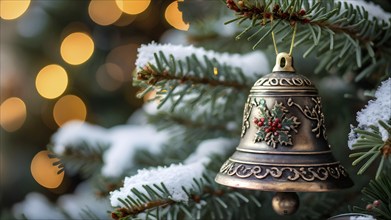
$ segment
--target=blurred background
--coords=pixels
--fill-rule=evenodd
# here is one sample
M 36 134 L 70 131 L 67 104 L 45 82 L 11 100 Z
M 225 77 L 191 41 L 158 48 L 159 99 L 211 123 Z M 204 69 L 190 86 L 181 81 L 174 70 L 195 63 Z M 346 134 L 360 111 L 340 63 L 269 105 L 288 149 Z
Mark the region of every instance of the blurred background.
M 40 192 L 54 200 L 58 195 L 73 191 L 79 176 L 56 175 L 57 170 L 52 164 L 56 160 L 48 158 L 46 148 L 53 133 L 66 122 L 75 119 L 83 120 L 107 127 L 125 123 L 134 110 L 140 107 L 143 101 L 135 97 L 137 89 L 132 86 L 131 79 L 138 46 L 152 41 L 169 42 L 174 38 L 180 42 L 184 32 L 189 29 L 189 25 L 182 20 L 182 13 L 178 9 L 178 2 L 170 0 L 103 0 L 59 1 L 35 0 L 0 0 L 1 17 L 0 70 L 1 74 L 0 87 L 0 107 L 1 143 L 0 162 L 1 210 L 8 210 L 13 204 L 22 200 L 27 193 L 33 191 Z

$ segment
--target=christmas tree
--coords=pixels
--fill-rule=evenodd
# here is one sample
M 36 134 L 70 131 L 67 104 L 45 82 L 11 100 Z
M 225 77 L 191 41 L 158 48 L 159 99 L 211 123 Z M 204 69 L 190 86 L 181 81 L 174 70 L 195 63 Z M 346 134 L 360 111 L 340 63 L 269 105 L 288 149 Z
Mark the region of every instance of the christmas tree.
M 81 121 L 55 120 L 61 126 L 52 136 L 48 145 L 49 154 L 58 175 L 78 176 L 77 188 L 51 201 L 38 193 L 29 193 L 24 200 L 13 207 L 12 217 L 32 219 L 317 219 L 326 219 L 336 215 L 355 212 L 358 219 L 391 219 L 391 78 L 391 6 L 388 1 L 310 0 L 259 0 L 185 1 L 172 2 L 183 14 L 185 32 L 173 32 L 161 42 L 151 41 L 140 46 L 126 49 L 138 50 L 135 65 L 124 71 L 132 71 L 132 85 L 137 88 L 126 92 L 145 100 L 140 109 L 134 112 L 128 120 L 114 125 L 112 121 L 121 121 L 111 115 L 111 123 L 103 124 Z M 322 98 L 325 125 L 332 152 L 345 168 L 355 184 L 352 188 L 334 192 L 299 192 L 300 208 L 292 216 L 278 216 L 271 207 L 272 192 L 226 187 L 215 182 L 215 178 L 224 162 L 234 152 L 241 138 L 243 119 L 243 109 L 251 88 L 258 79 L 272 71 L 277 52 L 287 51 L 294 57 L 296 72 L 308 78 L 316 85 Z M 103 23 L 97 17 L 93 22 L 126 36 L 126 28 Z M 265 112 L 255 122 L 261 128 L 265 117 L 273 118 L 275 109 L 265 107 Z M 300 125 L 296 119 L 285 117 L 281 123 L 291 123 L 289 128 L 293 131 Z M 76 88 L 93 91 L 88 78 L 80 81 Z M 83 61 L 62 54 L 64 60 L 74 66 Z M 257 134 L 257 141 L 272 141 L 265 131 Z M 95 62 L 110 56 L 102 52 Z M 80 18 L 87 9 L 85 3 L 80 9 Z M 105 41 L 105 34 L 97 34 L 95 38 Z M 290 136 L 286 136 L 282 144 L 291 143 Z M 90 71 L 91 66 L 79 71 Z M 123 2 L 121 10 L 127 10 Z M 94 92 L 89 97 L 94 100 Z M 281 121 L 276 121 L 275 129 Z M 65 19 L 58 22 L 69 22 Z

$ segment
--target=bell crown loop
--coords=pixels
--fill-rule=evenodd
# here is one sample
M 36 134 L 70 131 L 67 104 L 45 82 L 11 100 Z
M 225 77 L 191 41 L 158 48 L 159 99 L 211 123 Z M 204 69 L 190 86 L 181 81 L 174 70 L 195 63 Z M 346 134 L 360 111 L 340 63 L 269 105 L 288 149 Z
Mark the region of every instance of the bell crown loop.
M 272 72 L 289 72 L 294 73 L 295 71 L 293 64 L 293 57 L 287 53 L 283 52 L 279 53 L 278 52 L 276 59 L 276 63 L 274 67 Z

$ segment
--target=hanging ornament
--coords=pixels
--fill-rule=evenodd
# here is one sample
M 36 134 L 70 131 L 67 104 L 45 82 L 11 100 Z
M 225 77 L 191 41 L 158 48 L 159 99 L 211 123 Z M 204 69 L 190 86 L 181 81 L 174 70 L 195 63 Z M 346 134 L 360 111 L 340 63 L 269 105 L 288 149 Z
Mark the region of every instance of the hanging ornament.
M 323 192 L 344 189 L 353 185 L 347 173 L 339 161 L 334 159 L 327 140 L 324 116 L 322 110 L 321 100 L 316 89 L 311 81 L 305 77 L 295 73 L 292 57 L 287 53 L 278 53 L 276 63 L 272 73 L 257 80 L 251 90 L 244 109 L 244 113 L 241 140 L 235 152 L 222 166 L 216 178 L 217 183 L 232 187 L 257 190 L 277 192 L 272 200 L 272 207 L 279 215 L 291 215 L 299 208 L 299 198 L 295 192 Z

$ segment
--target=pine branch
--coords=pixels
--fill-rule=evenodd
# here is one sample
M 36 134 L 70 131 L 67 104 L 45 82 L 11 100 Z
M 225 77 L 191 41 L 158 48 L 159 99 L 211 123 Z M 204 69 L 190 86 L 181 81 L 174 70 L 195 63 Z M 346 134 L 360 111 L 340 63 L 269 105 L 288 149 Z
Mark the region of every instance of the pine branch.
M 375 19 L 371 20 L 368 19 L 368 13 L 365 8 L 354 7 L 346 2 L 344 4 L 345 10 L 341 10 L 341 2 L 335 3 L 331 0 L 318 2 L 310 6 L 308 0 L 301 1 L 297 0 L 289 1 L 284 0 L 282 4 L 277 1 L 266 1 L 240 0 L 236 2 L 233 0 L 227 0 L 227 7 L 236 12 L 237 18 L 226 23 L 237 21 L 241 23 L 247 20 L 252 22 L 237 38 L 254 29 L 258 30 L 250 36 L 248 40 L 252 39 L 264 30 L 268 29 L 268 31 L 262 35 L 256 43 L 254 47 L 258 45 L 274 30 L 277 35 L 281 32 L 282 37 L 280 43 L 287 42 L 284 39 L 291 36 L 291 26 L 298 23 L 297 40 L 295 46 L 312 41 L 312 45 L 305 51 L 303 57 L 307 56 L 317 48 L 317 56 L 324 58 L 316 70 L 318 72 L 324 69 L 329 70 L 334 67 L 342 68 L 346 66 L 350 69 L 355 69 L 359 71 L 355 80 L 359 80 L 372 74 L 379 73 L 387 73 L 389 66 L 389 59 L 391 55 L 391 46 L 390 41 L 391 37 L 390 24 L 386 22 L 380 22 Z M 271 18 L 276 22 L 271 25 Z M 267 24 L 270 24 L 271 28 L 266 28 Z
M 191 106 L 193 107 L 198 103 L 206 103 L 210 101 L 213 105 L 219 97 L 223 97 L 230 96 L 231 99 L 235 99 L 247 92 L 248 89 L 251 85 L 250 81 L 253 82 L 253 79 L 249 80 L 243 73 L 241 69 L 237 68 L 233 68 L 225 64 L 221 64 L 215 59 L 210 59 L 204 55 L 204 64 L 202 64 L 194 54 L 190 57 L 186 57 L 185 62 L 175 60 L 172 55 L 168 57 L 162 51 L 159 54 L 155 53 L 155 59 L 156 65 L 148 64 L 141 69 L 136 74 L 137 76 L 134 82 L 135 85 L 144 89 L 137 96 L 142 97 L 150 91 L 155 90 L 157 94 L 157 99 L 161 98 L 159 106 L 160 107 L 169 100 L 172 100 L 171 111 L 183 100 L 186 95 L 192 98 Z
M 232 129 L 229 125 L 232 124 L 240 124 L 242 117 L 235 114 L 233 115 L 229 113 L 225 114 L 214 115 L 200 114 L 196 114 L 185 112 L 177 112 L 173 114 L 169 112 L 161 112 L 149 116 L 149 122 L 157 125 L 158 129 L 163 129 L 161 130 L 172 128 L 173 132 L 179 133 L 175 136 L 182 136 L 184 140 L 193 141 L 203 140 L 214 137 L 232 137 L 238 135 L 240 132 L 240 128 L 233 127 Z M 175 129 L 176 126 L 179 129 Z
M 202 219 L 206 218 L 227 219 L 229 215 L 235 219 L 242 219 L 254 217 L 257 213 L 250 213 L 249 211 L 252 206 L 260 208 L 261 204 L 255 196 L 253 191 L 244 191 L 239 192 L 232 188 L 223 188 L 215 183 L 211 176 L 215 176 L 215 173 L 206 173 L 202 179 L 193 179 L 194 185 L 193 189 L 188 189 L 182 188 L 184 192 L 188 195 L 190 201 L 184 202 L 172 201 L 170 193 L 162 182 L 159 186 L 155 184 L 151 186 L 144 185 L 145 193 L 140 192 L 136 189 L 132 189 L 136 197 L 132 198 L 130 197 L 120 200 L 125 206 L 112 211 L 112 219 L 137 219 L 140 214 L 144 214 L 147 216 L 153 216 L 150 218 L 146 217 L 145 219 L 176 219 L 180 216 L 185 219 Z M 246 216 L 241 213 L 237 213 L 238 209 L 231 209 L 228 207 L 241 207 L 241 211 L 247 210 Z
M 91 147 L 85 142 L 77 147 L 66 147 L 65 150 L 61 155 L 55 154 L 50 155 L 51 157 L 60 159 L 59 163 L 53 164 L 55 166 L 62 166 L 58 168 L 63 168 L 58 172 L 60 173 L 66 170 L 71 173 L 75 173 L 80 172 L 84 177 L 88 177 L 95 173 L 100 171 L 101 166 L 103 165 L 103 161 L 102 156 L 103 152 L 108 146 Z M 48 150 L 52 148 L 52 146 L 48 146 Z
M 355 129 L 355 132 L 360 135 L 356 143 L 352 145 L 352 150 L 366 150 L 364 151 L 358 152 L 350 154 L 349 157 L 358 157 L 352 164 L 353 166 L 367 159 L 367 160 L 359 170 L 358 174 L 364 173 L 372 163 L 374 163 L 377 158 L 380 157 L 380 162 L 376 174 L 377 179 L 379 177 L 383 169 L 384 164 L 391 154 L 391 138 L 385 141 L 382 140 L 382 137 L 379 131 L 379 128 L 375 126 L 371 126 L 369 130 Z M 389 134 L 391 134 L 389 129 L 391 126 L 382 121 L 379 121 L 379 124 L 388 130 Z
M 375 180 L 370 181 L 369 185 L 362 190 L 363 197 L 363 201 L 367 204 L 365 208 L 355 206 L 354 209 L 356 211 L 373 215 L 377 219 L 391 219 L 391 182 L 390 173 L 385 173 Z

